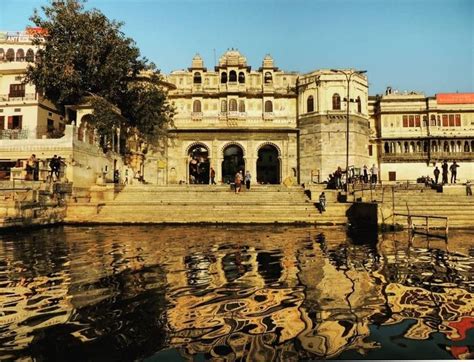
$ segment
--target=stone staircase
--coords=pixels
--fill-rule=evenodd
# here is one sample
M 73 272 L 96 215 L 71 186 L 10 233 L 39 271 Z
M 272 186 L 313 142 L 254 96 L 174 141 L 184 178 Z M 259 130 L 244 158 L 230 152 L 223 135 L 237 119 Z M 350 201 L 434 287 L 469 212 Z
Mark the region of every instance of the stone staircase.
M 91 189 L 90 199 L 85 195 L 76 195 L 68 205 L 67 222 L 133 223 L 199 223 L 203 222 L 214 223 L 307 223 L 325 225 L 346 224 L 346 211 L 350 204 L 336 203 L 336 198 L 330 191 L 327 196 L 328 203 L 326 212 L 320 214 L 315 205 L 315 201 L 308 198 L 301 187 L 288 187 L 281 185 L 253 185 L 250 191 L 243 191 L 237 194 L 231 190 L 229 186 L 189 185 L 164 186 L 146 185 L 127 185 L 119 190 L 106 187 L 101 191 L 96 188 Z
M 379 203 L 379 225 L 384 218 L 386 224 L 393 224 L 392 213 L 401 214 L 422 215 L 439 216 L 448 217 L 448 223 L 449 227 L 460 228 L 470 228 L 474 227 L 474 197 L 470 196 L 465 196 L 465 188 L 461 186 L 454 187 L 450 186 L 445 188 L 444 192 L 440 193 L 430 188 L 425 188 L 402 190 L 404 189 L 395 190 L 392 197 L 391 189 L 385 189 L 383 193 L 380 188 L 372 192 L 365 190 L 362 197 L 362 192 L 356 192 L 356 198 L 362 198 L 363 201 L 369 201 L 374 200 Z M 444 227 L 446 221 L 438 219 L 430 219 L 429 222 L 431 227 Z M 396 216 L 394 222 L 405 227 L 407 226 L 407 218 L 403 216 Z M 414 223 L 418 225 L 426 223 L 424 219 L 415 218 Z M 353 197 L 349 197 L 349 201 L 353 201 Z

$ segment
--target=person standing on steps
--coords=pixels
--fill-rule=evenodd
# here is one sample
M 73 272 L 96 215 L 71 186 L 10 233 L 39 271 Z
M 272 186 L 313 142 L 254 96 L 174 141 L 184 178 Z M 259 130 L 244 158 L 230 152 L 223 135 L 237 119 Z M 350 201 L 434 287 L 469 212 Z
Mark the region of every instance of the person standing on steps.
M 251 175 L 249 171 L 246 171 L 245 176 L 245 181 L 246 189 L 249 190 L 250 190 L 251 179 Z
M 456 183 L 457 173 L 457 168 L 460 167 L 456 162 L 457 161 L 453 161 L 453 163 L 450 167 L 451 175 L 451 183 Z
M 324 192 L 322 192 L 319 197 L 319 209 L 320 213 L 326 211 L 326 197 Z
M 442 183 L 443 185 L 448 183 L 448 165 L 446 160 L 445 160 L 442 165 Z
M 211 183 L 212 185 L 216 185 L 215 178 L 215 171 L 212 166 L 210 170 Z
M 239 193 L 241 191 L 241 187 L 242 179 L 241 172 L 237 172 L 234 178 L 235 188 L 235 193 Z
M 436 167 L 433 173 L 434 173 L 435 180 L 435 184 L 438 184 L 439 174 L 440 176 L 440 171 L 438 167 L 436 165 Z
M 466 184 L 466 196 L 472 196 L 472 193 L 471 184 L 470 180 L 467 180 L 465 186 Z

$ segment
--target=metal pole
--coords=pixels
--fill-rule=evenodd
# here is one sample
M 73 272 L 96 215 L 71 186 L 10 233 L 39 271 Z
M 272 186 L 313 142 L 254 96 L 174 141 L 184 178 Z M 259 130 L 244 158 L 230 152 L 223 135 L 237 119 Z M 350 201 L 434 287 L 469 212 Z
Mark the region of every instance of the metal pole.
M 346 189 L 348 192 L 349 176 L 349 124 L 349 112 L 350 100 L 349 96 L 350 76 L 349 76 L 345 73 L 343 74 L 346 76 L 347 84 L 347 89 L 346 114 L 346 166 Z

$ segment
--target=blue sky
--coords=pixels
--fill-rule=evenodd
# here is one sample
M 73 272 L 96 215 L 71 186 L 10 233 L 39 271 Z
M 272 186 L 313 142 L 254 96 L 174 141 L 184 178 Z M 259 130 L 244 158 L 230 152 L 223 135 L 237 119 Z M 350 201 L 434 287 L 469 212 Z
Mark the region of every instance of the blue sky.
M 388 84 L 395 89 L 421 91 L 428 95 L 444 92 L 474 92 L 474 0 L 326 0 L 255 0 L 251 1 L 205 0 L 89 0 L 85 6 L 98 8 L 110 18 L 126 22 L 122 30 L 136 41 L 143 55 L 155 63 L 164 73 L 189 67 L 195 53 L 200 53 L 208 69 L 214 67 L 214 48 L 218 59 L 229 47 L 238 48 L 254 69 L 259 67 L 265 54 L 271 54 L 277 66 L 285 70 L 304 72 L 324 68 L 352 68 L 368 70 L 370 94 L 382 93 Z M 0 30 L 21 30 L 27 25 L 34 8 L 38 8 L 49 0 L 0 0 Z

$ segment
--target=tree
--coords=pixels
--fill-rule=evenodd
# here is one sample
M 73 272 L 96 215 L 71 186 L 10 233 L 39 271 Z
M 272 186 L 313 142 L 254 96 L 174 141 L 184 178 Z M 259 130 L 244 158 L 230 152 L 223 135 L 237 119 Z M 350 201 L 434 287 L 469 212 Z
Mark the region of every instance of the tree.
M 138 132 L 141 137 L 148 142 L 152 142 L 165 133 L 168 125 L 172 122 L 173 111 L 160 84 L 161 76 L 154 66 L 145 58 L 141 58 L 139 50 L 132 39 L 126 37 L 121 30 L 123 24 L 109 19 L 97 9 L 85 10 L 84 6 L 85 0 L 52 1 L 51 5 L 42 7 L 42 16 L 36 9 L 30 20 L 37 26 L 44 30 L 42 34 L 36 34 L 33 43 L 39 46 L 38 56 L 34 64 L 28 67 L 25 81 L 33 83 L 50 100 L 62 111 L 66 105 L 78 104 L 89 98 L 94 109 L 92 120 L 100 135 L 105 136 L 113 129 L 119 127 L 123 130 L 122 135 L 127 135 L 131 132 Z M 144 82 L 143 73 L 149 74 Z

